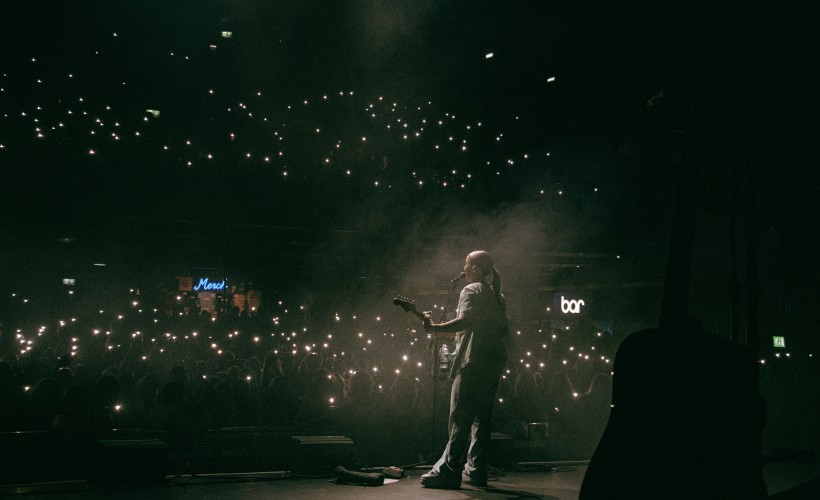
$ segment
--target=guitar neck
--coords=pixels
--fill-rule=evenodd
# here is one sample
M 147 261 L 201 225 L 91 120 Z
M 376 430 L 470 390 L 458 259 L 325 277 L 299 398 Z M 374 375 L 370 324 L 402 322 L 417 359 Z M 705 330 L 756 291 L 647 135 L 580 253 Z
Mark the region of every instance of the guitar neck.
M 407 311 L 417 317 L 419 319 L 423 321 L 424 319 L 424 315 L 420 312 L 414 309 Z
M 404 311 L 412 314 L 424 322 L 424 315 L 416 309 L 415 303 L 410 299 L 403 297 L 397 297 L 393 300 L 393 304 L 401 307 Z

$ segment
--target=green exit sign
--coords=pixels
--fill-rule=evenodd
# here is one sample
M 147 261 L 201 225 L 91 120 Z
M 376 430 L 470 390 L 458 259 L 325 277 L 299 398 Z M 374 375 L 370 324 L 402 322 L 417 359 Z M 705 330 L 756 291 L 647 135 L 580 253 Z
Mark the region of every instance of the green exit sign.
M 785 337 L 781 336 L 773 336 L 773 346 L 777 348 L 785 348 L 786 346 L 785 341 Z

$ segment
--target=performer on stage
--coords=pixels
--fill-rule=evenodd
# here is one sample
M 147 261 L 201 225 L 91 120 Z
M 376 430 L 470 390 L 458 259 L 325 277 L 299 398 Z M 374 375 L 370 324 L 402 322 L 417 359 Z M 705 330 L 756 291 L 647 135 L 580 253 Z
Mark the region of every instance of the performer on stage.
M 491 437 L 492 414 L 497 386 L 507 358 L 504 344 L 507 333 L 506 303 L 502 291 L 501 277 L 494 265 L 492 256 L 486 251 L 474 251 L 465 258 L 464 274 L 468 283 L 461 291 L 455 319 L 438 324 L 432 322 L 430 313 L 425 313 L 424 327 L 426 332 L 440 335 L 449 341 L 455 340 L 455 354 L 450 375 L 452 380 L 449 423 L 449 439 L 443 454 L 430 471 L 421 477 L 422 487 L 456 489 L 461 486 L 463 472 L 466 482 L 478 486 L 485 486 L 487 481 L 487 458 Z

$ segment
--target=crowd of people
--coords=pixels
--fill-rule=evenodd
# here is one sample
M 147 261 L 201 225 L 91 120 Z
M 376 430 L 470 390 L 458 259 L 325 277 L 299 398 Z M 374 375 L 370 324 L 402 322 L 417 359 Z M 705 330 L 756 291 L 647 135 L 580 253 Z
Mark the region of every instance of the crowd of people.
M 35 431 L 56 434 L 103 434 L 113 429 L 146 429 L 186 435 L 183 445 L 218 429 L 247 427 L 283 429 L 290 434 L 345 434 L 353 439 L 362 464 L 409 464 L 429 459 L 446 434 L 449 389 L 448 366 L 438 364 L 435 376 L 430 367 L 440 357 L 432 353 L 422 328 L 405 332 L 382 322 L 378 331 L 371 325 L 344 326 L 345 318 L 330 319 L 341 326 L 313 335 L 304 317 L 288 319 L 281 311 L 217 316 L 177 307 L 139 310 L 129 302 L 130 312 L 119 315 L 114 307 L 75 317 L 65 310 L 58 317 L 34 316 L 15 325 L 5 317 L 1 335 L 6 341 L 0 354 L 0 433 Z M 509 358 L 502 373 L 495 401 L 493 431 L 511 436 L 520 458 L 559 460 L 589 459 L 606 424 L 611 402 L 611 371 L 616 343 L 609 334 L 583 329 L 542 331 L 511 328 L 508 344 Z M 794 405 L 780 400 L 815 401 L 816 390 L 793 395 L 789 388 L 806 386 L 790 382 L 799 367 L 800 380 L 817 380 L 817 363 L 800 362 L 783 354 L 761 363 L 761 389 L 768 402 L 768 424 L 764 431 L 764 442 L 799 442 L 780 421 L 794 419 Z
M 431 438 L 434 425 L 446 432 L 448 404 L 448 367 L 440 364 L 434 374 L 427 339 L 422 329 L 403 334 L 378 332 L 324 333 L 320 339 L 269 313 L 263 317 L 235 311 L 221 317 L 196 311 L 162 306 L 138 315 L 133 304 L 129 315 L 101 312 L 91 320 L 71 317 L 33 321 L 29 327 L 2 332 L 15 338 L 0 360 L 0 432 L 41 431 L 56 433 L 103 433 L 116 429 L 146 429 L 186 435 L 189 443 L 214 430 L 241 427 L 271 427 L 292 430 L 291 434 L 343 434 L 353 439 L 361 463 L 375 465 L 419 463 L 440 444 Z M 508 435 L 521 444 L 538 441 L 541 458 L 588 459 L 607 419 L 611 388 L 609 359 L 603 354 L 603 343 L 593 361 L 575 355 L 580 349 L 555 340 L 561 332 L 528 340 L 519 331 L 511 335 L 510 357 L 497 390 L 493 430 Z M 539 346 L 542 355 L 533 354 L 535 342 L 549 342 Z

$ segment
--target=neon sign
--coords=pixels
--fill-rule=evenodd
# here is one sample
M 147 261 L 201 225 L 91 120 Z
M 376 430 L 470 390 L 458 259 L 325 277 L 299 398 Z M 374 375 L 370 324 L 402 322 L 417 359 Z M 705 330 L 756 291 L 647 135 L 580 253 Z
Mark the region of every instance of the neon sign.
M 196 286 L 193 287 L 193 290 L 197 291 L 202 290 L 224 290 L 226 286 L 226 280 L 223 279 L 220 283 L 214 283 L 210 282 L 208 278 L 201 278 Z
M 567 313 L 574 314 L 579 314 L 581 311 L 581 307 L 585 305 L 584 300 L 566 300 L 562 295 L 560 301 L 561 309 L 562 313 L 567 314 Z

